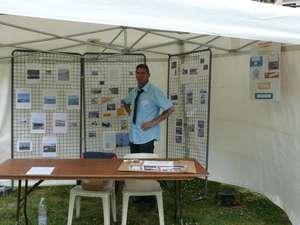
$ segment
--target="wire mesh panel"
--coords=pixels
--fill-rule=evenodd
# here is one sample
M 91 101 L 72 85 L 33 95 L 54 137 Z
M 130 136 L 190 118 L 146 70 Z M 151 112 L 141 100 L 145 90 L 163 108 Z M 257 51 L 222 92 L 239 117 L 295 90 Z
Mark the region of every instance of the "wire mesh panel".
M 169 96 L 176 108 L 174 115 L 171 116 L 168 121 L 167 148 L 167 156 L 171 158 L 194 158 L 207 168 L 209 131 L 209 116 L 211 68 L 211 51 L 208 49 L 206 50 L 177 55 L 173 55 L 169 57 L 169 61 L 168 92 Z
M 17 50 L 13 52 L 12 65 L 12 158 L 37 158 L 46 157 L 69 158 L 79 158 L 81 150 L 81 106 L 80 102 L 81 78 L 81 58 L 80 54 L 38 52 L 30 51 Z
M 121 106 L 121 101 L 129 92 L 132 88 L 136 87 L 135 69 L 138 64 L 145 63 L 145 56 L 141 54 L 104 54 L 88 53 L 84 55 L 84 92 L 85 106 L 84 119 L 85 151 L 94 151 L 115 152 L 119 158 L 130 152 L 129 151 L 129 135 L 128 133 L 130 124 L 129 117 L 125 111 Z

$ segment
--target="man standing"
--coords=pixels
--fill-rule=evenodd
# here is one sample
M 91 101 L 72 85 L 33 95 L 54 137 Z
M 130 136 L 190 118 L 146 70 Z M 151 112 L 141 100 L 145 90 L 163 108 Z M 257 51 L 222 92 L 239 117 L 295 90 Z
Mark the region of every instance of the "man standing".
M 136 73 L 137 87 L 132 90 L 123 100 L 123 104 L 128 114 L 130 114 L 132 123 L 129 135 L 131 153 L 153 153 L 154 149 L 154 141 L 160 139 L 160 128 L 159 123 L 169 117 L 173 113 L 175 109 L 172 103 L 160 89 L 149 82 L 150 73 L 147 64 L 139 64 L 136 68 Z M 163 112 L 160 115 L 160 110 Z

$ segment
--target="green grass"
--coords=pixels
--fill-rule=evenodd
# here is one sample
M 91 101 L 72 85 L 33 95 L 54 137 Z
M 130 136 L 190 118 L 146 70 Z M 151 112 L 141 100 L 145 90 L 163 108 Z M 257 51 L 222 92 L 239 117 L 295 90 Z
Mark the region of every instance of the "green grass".
M 203 181 L 197 180 L 183 183 L 183 200 L 184 204 L 183 211 L 183 224 L 186 225 L 291 225 L 287 215 L 278 207 L 262 195 L 250 191 L 239 187 L 227 185 L 215 182 L 208 182 L 208 198 L 198 201 L 193 201 L 196 195 L 203 187 Z M 38 202 L 42 196 L 46 198 L 48 214 L 48 225 L 66 225 L 67 221 L 67 216 L 70 186 L 53 186 L 49 187 L 40 187 L 30 194 L 28 202 L 28 216 L 30 219 L 30 224 L 37 225 Z M 81 215 L 79 219 L 73 218 L 73 225 L 96 225 L 103 224 L 101 200 L 94 198 L 83 198 L 81 204 Z M 159 224 L 158 219 L 158 214 L 156 209 L 149 209 L 145 203 L 138 203 L 129 202 L 128 225 L 154 225 Z M 8 196 L 0 198 L 0 225 L 15 225 L 16 205 L 16 192 Z M 168 225 L 174 224 L 174 194 L 164 189 L 164 196 L 165 224 Z M 226 207 L 222 206 L 221 202 L 215 198 L 217 192 L 229 189 L 236 191 L 238 196 L 237 200 L 238 204 L 233 207 Z M 119 224 L 121 219 L 121 193 L 118 193 L 117 200 L 117 214 Z M 22 225 L 25 223 L 22 217 Z M 171 187 L 173 183 L 168 183 Z

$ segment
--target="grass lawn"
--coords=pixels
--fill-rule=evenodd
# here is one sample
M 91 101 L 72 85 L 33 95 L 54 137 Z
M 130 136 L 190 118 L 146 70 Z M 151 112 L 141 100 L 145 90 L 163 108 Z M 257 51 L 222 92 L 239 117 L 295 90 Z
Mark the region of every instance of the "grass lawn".
M 183 183 L 183 200 L 184 204 L 183 211 L 183 224 L 186 225 L 291 225 L 290 221 L 284 211 L 283 211 L 262 195 L 255 193 L 243 188 L 223 184 L 215 182 L 208 182 L 208 198 L 198 201 L 193 201 L 194 197 L 203 187 L 203 181 L 197 180 Z M 32 225 L 37 225 L 38 203 L 42 196 L 46 198 L 48 217 L 48 225 L 66 225 L 67 221 L 67 216 L 70 186 L 52 186 L 48 187 L 40 187 L 30 194 L 28 202 L 28 216 Z M 72 225 L 98 225 L 103 224 L 102 209 L 102 204 L 100 199 L 92 198 L 82 198 L 81 207 L 81 215 L 79 219 L 74 218 Z M 137 203 L 129 202 L 128 225 L 159 225 L 157 209 L 149 209 L 145 203 Z M 15 225 L 16 205 L 16 191 L 8 196 L 0 198 L 0 225 Z M 174 224 L 174 194 L 164 190 L 164 196 L 165 224 L 170 225 Z M 219 200 L 216 199 L 216 192 L 224 191 L 229 189 L 234 190 L 238 193 L 237 205 L 233 207 L 224 207 Z M 121 216 L 121 193 L 118 193 L 117 200 L 117 210 L 118 224 L 120 224 Z M 24 221 L 22 217 L 22 225 Z

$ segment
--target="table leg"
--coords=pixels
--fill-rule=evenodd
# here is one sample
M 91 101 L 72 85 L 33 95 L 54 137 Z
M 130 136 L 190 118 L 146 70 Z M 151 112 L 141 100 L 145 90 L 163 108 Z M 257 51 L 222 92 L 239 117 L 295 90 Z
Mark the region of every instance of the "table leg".
M 17 196 L 17 205 L 16 220 L 16 225 L 19 225 L 20 223 L 20 216 L 21 200 L 21 184 L 22 180 L 18 180 L 18 187 L 17 191 L 18 189 Z
M 178 180 L 176 181 L 175 182 L 175 208 L 176 206 L 175 213 L 175 224 L 176 224 L 180 225 L 182 221 L 182 197 L 181 186 L 181 182 L 182 181 Z
M 24 209 L 23 207 L 25 219 L 25 224 L 28 225 L 27 209 L 27 201 L 28 185 L 28 180 L 25 180 L 25 184 L 24 197 Z

